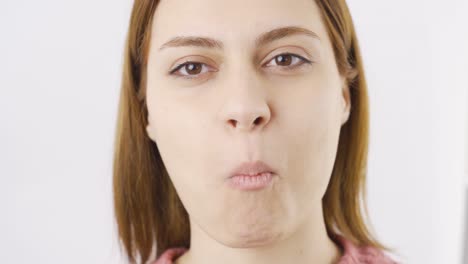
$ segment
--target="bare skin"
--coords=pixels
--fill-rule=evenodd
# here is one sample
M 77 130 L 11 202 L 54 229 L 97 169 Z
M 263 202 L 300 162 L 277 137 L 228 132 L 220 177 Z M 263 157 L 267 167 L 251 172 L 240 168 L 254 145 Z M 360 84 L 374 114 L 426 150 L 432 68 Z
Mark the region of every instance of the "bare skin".
M 315 2 L 310 0 L 258 0 L 254 1 L 184 0 L 162 0 L 158 6 L 153 20 L 146 95 L 149 116 L 147 130 L 149 136 L 157 145 L 169 175 L 190 217 L 191 233 L 191 248 L 176 260 L 176 264 L 214 263 L 233 264 L 336 263 L 343 253 L 327 234 L 322 211 L 322 198 L 328 185 L 335 160 L 341 126 L 348 120 L 351 105 L 348 86 L 338 72 L 331 43 Z M 271 165 L 278 173 L 269 187 L 255 191 L 242 191 L 231 188 L 225 183 L 229 173 L 240 162 L 261 160 Z M 164 44 L 177 36 L 195 36 L 215 39 L 223 44 L 203 47 Z M 302 28 L 314 33 L 281 34 L 275 38 L 265 38 L 259 47 L 256 39 L 266 32 L 283 27 Z M 177 66 L 188 61 L 195 63 L 172 71 Z

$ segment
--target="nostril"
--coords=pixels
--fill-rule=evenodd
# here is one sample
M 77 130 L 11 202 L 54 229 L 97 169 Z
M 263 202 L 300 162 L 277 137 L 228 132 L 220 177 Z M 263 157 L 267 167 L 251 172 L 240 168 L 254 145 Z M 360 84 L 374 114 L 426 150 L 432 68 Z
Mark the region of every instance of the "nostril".
M 262 121 L 262 117 L 258 117 L 254 122 L 255 125 L 257 125 L 261 123 Z
M 230 120 L 229 122 L 231 123 L 233 127 L 236 127 L 237 121 L 235 120 Z
M 257 126 L 263 122 L 263 117 L 257 117 L 254 121 L 254 125 Z M 240 121 L 234 120 L 236 119 L 232 119 L 228 121 L 230 122 L 229 123 L 234 127 L 238 127 L 237 126 L 239 122 Z

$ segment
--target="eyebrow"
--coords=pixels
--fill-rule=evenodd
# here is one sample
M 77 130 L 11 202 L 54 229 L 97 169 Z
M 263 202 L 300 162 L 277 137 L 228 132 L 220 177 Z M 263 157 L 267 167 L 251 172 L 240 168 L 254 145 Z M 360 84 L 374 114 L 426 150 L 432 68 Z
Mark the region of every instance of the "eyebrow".
M 316 33 L 308 29 L 300 27 L 294 26 L 284 27 L 276 28 L 272 30 L 265 32 L 256 38 L 255 43 L 256 46 L 259 47 L 266 45 L 266 44 L 277 40 L 295 35 L 303 35 L 311 37 L 320 40 L 320 39 Z M 220 41 L 212 38 L 196 36 L 178 36 L 171 39 L 160 47 L 160 50 L 171 47 L 185 47 L 190 46 L 207 48 L 224 49 L 224 44 Z

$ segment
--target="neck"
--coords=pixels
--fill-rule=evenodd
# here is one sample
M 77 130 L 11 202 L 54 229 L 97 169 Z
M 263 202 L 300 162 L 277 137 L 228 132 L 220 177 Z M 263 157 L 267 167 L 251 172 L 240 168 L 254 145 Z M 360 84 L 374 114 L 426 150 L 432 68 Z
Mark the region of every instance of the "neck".
M 175 261 L 175 264 L 183 264 L 204 263 L 208 264 L 217 263 L 222 260 L 223 264 L 235 264 L 233 263 L 254 264 L 313 263 L 322 264 L 330 264 L 337 263 L 342 254 L 342 250 L 327 234 L 323 216 L 322 208 L 320 205 L 313 217 L 298 228 L 295 232 L 285 239 L 269 244 L 257 247 L 245 248 L 234 248 L 226 246 L 213 239 L 191 221 L 191 246 L 189 250 Z

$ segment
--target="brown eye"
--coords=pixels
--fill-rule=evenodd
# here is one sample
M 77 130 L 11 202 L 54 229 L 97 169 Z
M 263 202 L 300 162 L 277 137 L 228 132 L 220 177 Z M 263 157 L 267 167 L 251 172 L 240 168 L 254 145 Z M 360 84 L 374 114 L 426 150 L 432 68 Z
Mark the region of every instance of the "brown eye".
M 284 66 L 289 66 L 291 64 L 292 60 L 291 55 L 289 54 L 283 54 L 285 55 L 280 55 L 276 57 L 275 56 L 275 60 L 277 64 L 277 65 Z
M 210 67 L 204 63 L 197 62 L 191 61 L 187 61 L 187 62 L 180 64 L 174 68 L 174 69 L 169 72 L 170 75 L 174 75 L 176 77 L 183 77 L 189 79 L 197 78 L 204 73 L 206 73 Z
M 310 64 L 313 63 L 309 60 L 308 60 L 301 56 L 295 54 L 289 53 L 285 53 L 275 56 L 267 65 L 267 67 L 276 66 L 282 66 L 279 68 L 289 69 L 287 70 L 294 68 L 302 66 L 306 64 Z M 274 62 L 275 65 L 269 65 Z
M 199 74 L 201 71 L 202 67 L 200 63 L 189 63 L 185 65 L 185 69 L 188 74 L 193 75 Z

